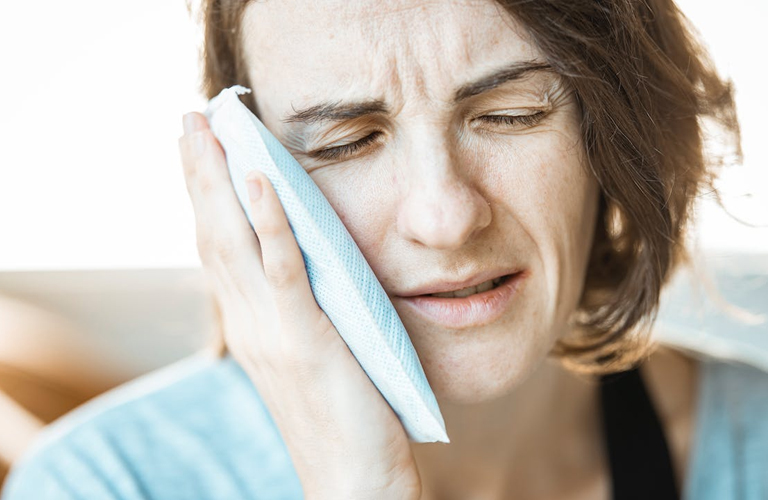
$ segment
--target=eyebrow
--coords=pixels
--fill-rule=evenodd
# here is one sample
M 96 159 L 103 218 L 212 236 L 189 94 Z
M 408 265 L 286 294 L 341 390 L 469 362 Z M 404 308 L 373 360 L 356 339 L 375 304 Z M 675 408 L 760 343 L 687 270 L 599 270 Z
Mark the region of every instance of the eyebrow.
M 309 124 L 324 121 L 341 121 L 353 119 L 372 114 L 390 114 L 390 108 L 382 99 L 369 99 L 344 103 L 340 101 L 332 102 L 326 102 L 300 110 L 296 110 L 282 119 L 283 123 L 301 122 Z M 492 90 L 510 81 L 518 80 L 532 72 L 552 70 L 551 66 L 543 62 L 531 61 L 518 61 L 491 72 L 472 82 L 464 84 L 455 91 L 452 103 L 457 104 L 464 100 L 476 95 Z
M 340 121 L 357 118 L 361 116 L 380 113 L 389 113 L 389 108 L 384 101 L 377 99 L 344 103 L 338 102 L 327 102 L 298 111 L 294 110 L 294 112 L 281 120 L 286 123 L 297 122 L 312 123 L 320 121 Z
M 491 90 L 505 83 L 520 79 L 529 73 L 537 71 L 547 71 L 552 70 L 551 66 L 543 62 L 527 61 L 516 62 L 502 68 L 484 76 L 473 82 L 468 83 L 459 88 L 456 92 L 453 101 L 455 105 L 463 100 L 468 98 Z

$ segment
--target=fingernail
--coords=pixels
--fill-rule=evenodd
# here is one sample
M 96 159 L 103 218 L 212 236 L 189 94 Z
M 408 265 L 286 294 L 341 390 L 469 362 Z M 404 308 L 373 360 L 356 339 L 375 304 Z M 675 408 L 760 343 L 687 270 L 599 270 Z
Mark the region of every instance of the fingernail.
M 253 174 L 246 175 L 246 180 L 249 197 L 254 201 L 258 200 L 262 194 L 262 187 L 260 181 L 257 176 Z
M 196 130 L 196 116 L 192 113 L 186 113 L 183 117 L 183 129 L 185 134 L 190 134 Z

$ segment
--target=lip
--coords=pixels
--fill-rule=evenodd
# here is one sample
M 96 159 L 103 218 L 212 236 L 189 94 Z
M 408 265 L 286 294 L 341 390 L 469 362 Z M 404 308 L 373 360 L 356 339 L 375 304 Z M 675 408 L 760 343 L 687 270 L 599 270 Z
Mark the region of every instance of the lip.
M 481 326 L 494 322 L 504 314 L 512 300 L 517 294 L 520 287 L 529 275 L 529 271 L 519 271 L 510 276 L 497 288 L 462 298 L 443 298 L 424 295 L 403 297 L 397 296 L 392 298 L 400 301 L 424 318 L 448 328 L 458 329 Z
M 402 294 L 397 294 L 397 296 L 406 298 L 420 296 L 437 293 L 449 292 L 458 290 L 472 286 L 476 286 L 495 278 L 508 275 L 514 274 L 520 271 L 519 267 L 516 269 L 510 268 L 508 269 L 499 268 L 490 270 L 482 272 L 470 278 L 463 281 L 429 284 Z

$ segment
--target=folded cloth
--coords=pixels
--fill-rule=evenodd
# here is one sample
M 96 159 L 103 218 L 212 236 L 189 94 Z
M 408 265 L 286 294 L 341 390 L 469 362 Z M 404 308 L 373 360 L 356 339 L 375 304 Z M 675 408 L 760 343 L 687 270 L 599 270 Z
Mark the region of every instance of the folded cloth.
M 319 306 L 329 318 L 363 369 L 399 418 L 409 438 L 415 442 L 449 442 L 441 412 L 407 332 L 383 288 L 346 228 L 318 187 L 304 169 L 240 100 L 238 96 L 251 90 L 238 85 L 225 89 L 209 101 L 206 114 L 212 131 L 224 149 L 230 174 L 238 199 L 253 228 L 244 178 L 248 172 L 257 168 L 268 177 L 280 200 L 303 256 L 312 291 Z

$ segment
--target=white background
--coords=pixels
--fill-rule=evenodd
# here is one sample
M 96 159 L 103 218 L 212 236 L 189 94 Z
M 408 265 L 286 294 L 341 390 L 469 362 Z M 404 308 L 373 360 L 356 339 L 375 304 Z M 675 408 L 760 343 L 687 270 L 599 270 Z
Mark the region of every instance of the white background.
M 68 2 L 46 0 L 34 2 L 7 2 L 0 9 L 0 95 L 4 98 L 0 115 L 0 270 L 199 267 L 195 241 L 193 212 L 185 187 L 176 142 L 181 132 L 181 115 L 188 110 L 203 110 L 205 101 L 199 93 L 198 61 L 199 27 L 188 13 L 184 0 L 134 0 L 130 2 L 79 0 Z M 742 124 L 745 165 L 725 172 L 720 186 L 724 191 L 726 205 L 733 215 L 757 225 L 768 226 L 768 154 L 765 147 L 768 113 L 764 43 L 751 43 L 763 32 L 768 13 L 768 3 L 751 0 L 715 1 L 685 0 L 678 3 L 702 33 L 722 73 L 734 79 Z M 698 232 L 703 249 L 710 253 L 768 253 L 768 228 L 751 229 L 741 225 L 705 199 L 701 206 Z

